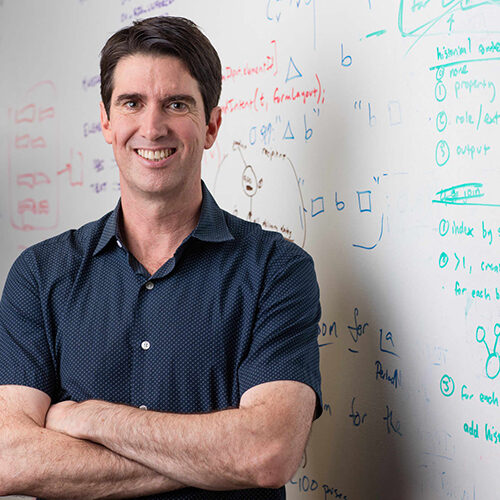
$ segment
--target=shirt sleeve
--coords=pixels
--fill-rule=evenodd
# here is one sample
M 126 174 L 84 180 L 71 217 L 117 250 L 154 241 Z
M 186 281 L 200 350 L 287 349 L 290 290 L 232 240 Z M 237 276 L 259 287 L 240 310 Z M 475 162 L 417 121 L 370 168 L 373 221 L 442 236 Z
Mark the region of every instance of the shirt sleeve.
M 301 250 L 287 258 L 279 257 L 275 262 L 271 271 L 260 296 L 258 312 L 249 352 L 239 369 L 240 396 L 251 387 L 267 382 L 279 380 L 290 380 L 304 383 L 312 387 L 317 396 L 316 419 L 322 413 L 321 378 L 319 369 L 318 324 L 321 314 L 319 291 L 312 258 Z
M 0 385 L 20 385 L 32 387 L 47 393 L 52 399 L 56 390 L 56 378 L 53 357 L 47 337 L 38 284 L 33 274 L 34 265 L 29 265 L 25 251 L 14 263 L 8 275 L 0 303 Z

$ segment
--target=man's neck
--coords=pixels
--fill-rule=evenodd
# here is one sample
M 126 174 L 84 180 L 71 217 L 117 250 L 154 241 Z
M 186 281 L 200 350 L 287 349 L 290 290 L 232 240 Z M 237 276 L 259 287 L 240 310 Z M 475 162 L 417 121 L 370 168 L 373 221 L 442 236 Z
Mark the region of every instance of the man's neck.
M 182 198 L 139 198 L 122 192 L 121 204 L 122 212 L 122 236 L 128 249 L 134 256 L 146 269 L 152 275 L 169 259 L 173 256 L 175 252 L 184 239 L 194 230 L 199 220 L 202 198 L 201 184 L 199 191 L 196 195 Z

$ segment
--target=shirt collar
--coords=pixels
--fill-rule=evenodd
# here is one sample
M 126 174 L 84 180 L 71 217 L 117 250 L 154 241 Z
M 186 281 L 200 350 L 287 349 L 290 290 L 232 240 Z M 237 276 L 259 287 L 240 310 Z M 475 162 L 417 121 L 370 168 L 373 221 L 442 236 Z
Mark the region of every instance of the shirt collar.
M 118 236 L 119 234 L 118 222 L 121 217 L 121 199 L 120 199 L 114 209 L 110 214 L 105 224 L 103 229 L 98 243 L 95 249 L 93 254 L 94 256 L 101 252 L 108 243 L 113 239 L 114 239 L 116 243 L 122 245 Z
M 223 210 L 219 207 L 203 181 L 202 182 L 202 194 L 203 196 L 200 217 L 197 225 L 191 236 L 203 241 L 216 242 L 222 242 L 235 239 L 228 228 Z M 122 217 L 121 208 L 121 200 L 119 200 L 106 222 L 93 255 L 97 255 L 113 238 L 120 246 L 122 244 L 120 236 L 119 223 Z
M 197 226 L 191 235 L 202 241 L 220 242 L 232 240 L 234 239 L 227 225 L 226 219 L 223 210 L 219 207 L 203 181 L 202 182 L 202 188 L 203 198 L 200 216 Z

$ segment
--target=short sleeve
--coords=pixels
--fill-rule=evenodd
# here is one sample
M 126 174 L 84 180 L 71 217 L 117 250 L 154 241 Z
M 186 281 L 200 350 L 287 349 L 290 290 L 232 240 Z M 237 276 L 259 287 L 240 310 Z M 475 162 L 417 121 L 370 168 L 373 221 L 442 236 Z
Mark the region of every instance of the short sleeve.
M 22 253 L 13 265 L 8 275 L 0 303 L 0 385 L 20 385 L 32 387 L 42 391 L 53 397 L 56 390 L 56 379 L 53 358 L 47 338 L 38 285 L 26 259 L 26 253 Z
M 267 382 L 279 380 L 290 380 L 304 383 L 312 387 L 317 396 L 316 418 L 322 413 L 321 380 L 319 368 L 319 351 L 317 338 L 318 324 L 321 314 L 319 291 L 312 258 L 301 250 L 295 252 L 290 256 L 280 256 L 273 264 L 274 273 L 270 273 L 260 297 L 258 311 L 249 352 L 239 368 L 240 396 L 251 387 Z

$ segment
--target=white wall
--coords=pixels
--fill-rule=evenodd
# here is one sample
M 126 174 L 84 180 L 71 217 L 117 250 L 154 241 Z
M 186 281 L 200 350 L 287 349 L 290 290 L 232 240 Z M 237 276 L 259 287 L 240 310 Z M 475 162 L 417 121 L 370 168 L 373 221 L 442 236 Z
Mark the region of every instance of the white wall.
M 500 485 L 498 470 L 500 454 L 495 432 L 500 430 L 500 361 L 495 333 L 500 334 L 500 148 L 498 139 L 500 128 L 500 13 L 498 1 L 378 0 L 105 0 L 0 0 L 0 218 L 1 284 L 19 250 L 49 236 L 98 217 L 113 207 L 119 195 L 116 164 L 98 129 L 98 56 L 107 36 L 136 18 L 165 13 L 190 17 L 201 26 L 219 51 L 224 66 L 223 127 L 216 145 L 204 158 L 204 179 L 223 207 L 282 231 L 313 255 L 321 288 L 323 313 L 320 337 L 325 412 L 314 428 L 303 465 L 287 488 L 290 499 L 310 498 L 387 499 L 495 499 Z M 465 431 L 478 429 L 476 438 Z

